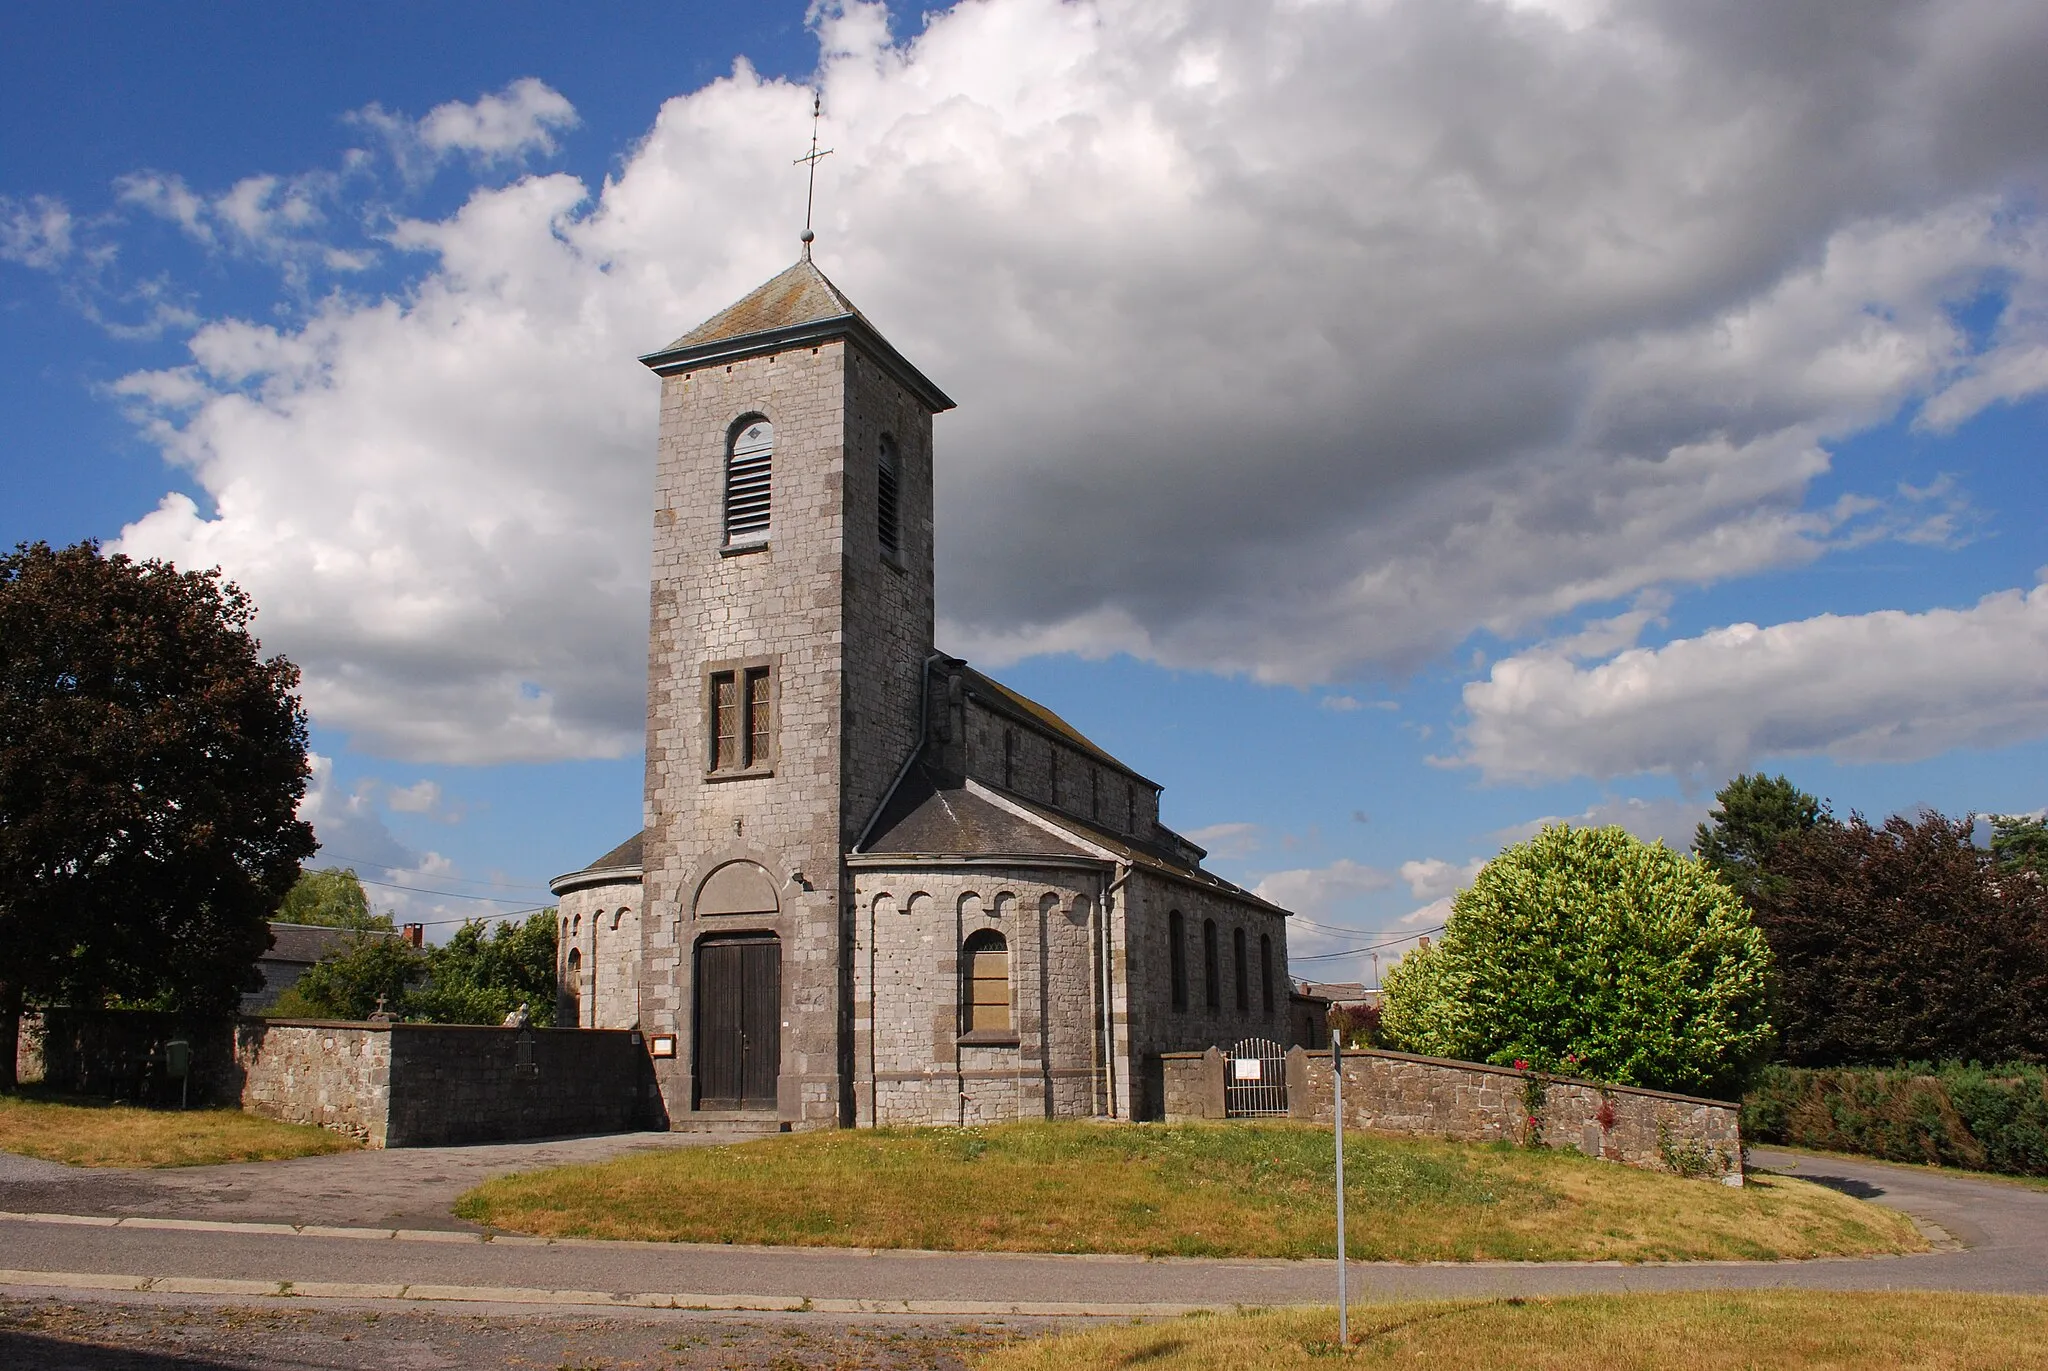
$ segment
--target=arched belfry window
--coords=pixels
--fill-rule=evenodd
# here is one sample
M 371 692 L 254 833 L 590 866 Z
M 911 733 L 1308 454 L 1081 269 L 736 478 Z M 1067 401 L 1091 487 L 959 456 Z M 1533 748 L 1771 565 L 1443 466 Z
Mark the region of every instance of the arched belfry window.
M 878 445 L 877 498 L 878 539 L 883 553 L 890 558 L 899 557 L 901 544 L 899 467 L 896 444 L 889 435 L 883 434 Z
M 774 441 L 773 425 L 764 418 L 752 417 L 735 426 L 730 440 L 727 462 L 724 515 L 725 541 L 728 546 L 762 541 L 768 536 L 771 516 L 772 461 Z
M 1008 949 L 1005 938 L 997 931 L 984 929 L 970 935 L 963 948 L 966 1000 L 964 1018 L 966 1031 L 1008 1031 L 1012 1026 Z

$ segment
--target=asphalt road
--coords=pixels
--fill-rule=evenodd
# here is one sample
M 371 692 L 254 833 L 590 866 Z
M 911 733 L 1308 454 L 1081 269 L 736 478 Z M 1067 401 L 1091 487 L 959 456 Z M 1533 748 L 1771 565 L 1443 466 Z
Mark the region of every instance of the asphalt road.
M 0 1291 L 15 1294 L 100 1288 L 248 1298 L 282 1294 L 340 1299 L 507 1303 L 559 1308 L 620 1306 L 1039 1316 L 1167 1312 L 1171 1309 L 1328 1300 L 1334 1287 L 1330 1262 L 1200 1260 L 736 1247 L 521 1239 L 439 1229 L 360 1226 L 345 1231 L 303 1214 L 282 1215 L 276 1228 L 210 1218 L 137 1218 L 144 1192 L 121 1190 L 121 1210 L 73 1204 L 38 1217 L 0 1217 Z M 1928 1289 L 2048 1293 L 2048 1190 L 1900 1167 L 1758 1150 L 1754 1162 L 1902 1208 L 1962 1245 L 1924 1255 L 1779 1263 L 1495 1263 L 1420 1265 L 1353 1263 L 1350 1288 L 1357 1299 L 1773 1287 L 1828 1289 Z M 22 1214 L 21 1199 L 63 1199 L 63 1176 L 12 1164 L 0 1175 L 0 1209 Z M 75 1198 L 109 1200 L 88 1177 Z M 392 1158 L 401 1167 L 423 1165 L 399 1152 L 350 1156 Z M 356 1161 L 358 1180 L 373 1172 Z

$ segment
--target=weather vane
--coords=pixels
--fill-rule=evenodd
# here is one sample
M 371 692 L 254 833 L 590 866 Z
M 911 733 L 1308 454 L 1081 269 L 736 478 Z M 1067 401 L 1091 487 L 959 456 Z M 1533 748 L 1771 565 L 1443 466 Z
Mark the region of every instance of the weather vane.
M 813 124 L 813 133 L 810 153 L 806 156 L 794 159 L 793 165 L 808 164 L 808 178 L 805 227 L 801 237 L 804 256 L 809 258 L 815 235 L 812 228 L 812 219 L 815 196 L 815 179 L 816 165 L 824 156 L 831 155 L 832 149 L 820 150 L 818 146 L 819 121 L 821 116 L 821 93 L 814 91 Z

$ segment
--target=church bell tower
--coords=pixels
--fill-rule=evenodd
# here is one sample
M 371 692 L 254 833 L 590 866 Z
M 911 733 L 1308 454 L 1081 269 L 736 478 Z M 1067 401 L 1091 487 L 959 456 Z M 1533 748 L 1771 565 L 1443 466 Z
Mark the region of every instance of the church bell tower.
M 662 378 L 651 594 L 640 1025 L 657 1049 L 656 1074 L 672 1125 L 707 1119 L 766 1129 L 832 1126 L 851 1121 L 852 970 L 848 935 L 853 887 L 844 860 L 917 744 L 925 664 L 933 649 L 932 417 L 953 403 L 886 341 L 812 261 L 808 234 L 799 262 L 643 362 Z

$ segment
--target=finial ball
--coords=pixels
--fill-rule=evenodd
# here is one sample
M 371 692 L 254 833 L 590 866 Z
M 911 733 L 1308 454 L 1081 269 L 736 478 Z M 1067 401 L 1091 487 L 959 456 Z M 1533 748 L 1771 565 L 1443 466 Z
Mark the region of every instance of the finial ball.
M 815 240 L 815 233 L 811 230 L 807 228 L 800 236 L 800 240 L 807 245 L 811 243 Z

